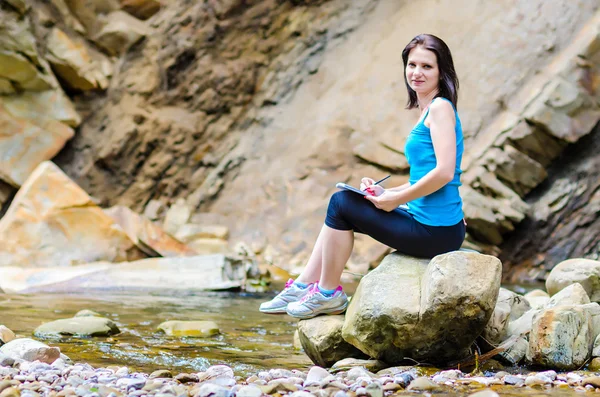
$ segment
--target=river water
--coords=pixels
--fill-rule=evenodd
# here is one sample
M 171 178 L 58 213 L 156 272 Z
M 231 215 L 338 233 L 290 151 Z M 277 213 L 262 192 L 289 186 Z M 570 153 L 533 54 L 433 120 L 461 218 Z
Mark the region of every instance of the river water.
M 264 315 L 258 311 L 259 303 L 271 297 L 248 294 L 222 292 L 168 296 L 157 294 L 134 295 L 120 294 L 112 292 L 94 295 L 66 295 L 46 294 L 24 295 L 0 295 L 0 324 L 4 324 L 19 336 L 32 337 L 34 329 L 43 323 L 73 316 L 82 309 L 90 309 L 114 321 L 121 330 L 120 334 L 109 337 L 48 339 L 45 343 L 58 347 L 75 362 L 87 362 L 95 366 L 124 365 L 140 371 L 151 372 L 157 369 L 168 369 L 175 373 L 184 372 L 198 372 L 216 364 L 229 364 L 237 375 L 244 375 L 261 369 L 278 368 L 292 368 L 305 369 L 311 365 L 310 359 L 303 353 L 293 348 L 293 335 L 298 321 L 288 316 Z M 170 320 L 208 320 L 216 322 L 222 334 L 207 338 L 170 337 L 157 330 L 158 324 Z
M 87 295 L 67 294 L 0 295 L 0 322 L 14 331 L 18 336 L 32 337 L 34 329 L 43 323 L 73 316 L 79 311 L 85 309 L 93 310 L 112 320 L 119 326 L 121 333 L 110 337 L 46 339 L 45 343 L 58 347 L 75 362 L 86 362 L 96 367 L 104 367 L 112 365 L 127 366 L 133 370 L 149 373 L 158 369 L 169 369 L 174 375 L 183 372 L 200 372 L 212 365 L 226 364 L 232 367 L 236 375 L 244 377 L 263 369 L 279 368 L 308 370 L 312 363 L 306 355 L 293 347 L 293 335 L 298 321 L 288 316 L 263 315 L 257 310 L 260 303 L 273 295 L 224 292 L 170 295 L 148 293 L 134 295 L 111 292 Z M 169 337 L 157 330 L 158 324 L 170 320 L 208 320 L 216 322 L 222 334 L 207 338 Z M 556 397 L 592 394 L 594 392 L 552 388 L 515 388 L 511 386 L 493 386 L 501 396 L 551 396 Z M 463 396 L 477 390 L 462 387 L 444 391 L 440 395 Z M 431 375 L 437 370 L 424 368 L 418 370 L 423 375 Z M 511 368 L 510 372 L 529 372 L 523 368 Z M 399 392 L 407 395 L 415 393 Z M 581 375 L 593 375 L 588 372 Z

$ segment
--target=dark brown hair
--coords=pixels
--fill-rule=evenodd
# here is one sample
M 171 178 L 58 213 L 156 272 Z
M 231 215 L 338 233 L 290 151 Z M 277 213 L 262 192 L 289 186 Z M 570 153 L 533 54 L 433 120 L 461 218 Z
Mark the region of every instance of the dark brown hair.
M 451 53 L 449 48 L 443 40 L 431 34 L 420 34 L 413 38 L 404 49 L 402 53 L 402 57 L 404 65 L 404 79 L 408 91 L 409 97 L 406 108 L 411 109 L 418 107 L 417 93 L 410 87 L 406 77 L 406 68 L 410 51 L 415 47 L 420 46 L 435 53 L 437 60 L 439 72 L 439 90 L 436 97 L 443 97 L 451 101 L 457 109 L 459 81 L 455 70 Z

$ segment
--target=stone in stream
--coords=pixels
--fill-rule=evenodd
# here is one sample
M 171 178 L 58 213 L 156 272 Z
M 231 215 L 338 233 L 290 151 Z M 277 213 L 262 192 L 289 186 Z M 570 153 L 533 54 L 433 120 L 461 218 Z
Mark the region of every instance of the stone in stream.
M 149 379 L 160 378 L 172 378 L 173 376 L 170 370 L 156 370 L 149 375 Z
M 100 317 L 102 316 L 98 313 L 94 311 L 86 309 L 82 310 L 81 310 L 74 315 L 74 317 Z
M 198 373 L 199 383 L 210 383 L 222 386 L 226 386 L 230 387 L 236 384 L 235 377 L 233 370 L 229 366 L 225 365 L 215 365 L 210 367 L 204 372 Z
M 181 337 L 185 336 L 190 337 L 207 337 L 219 334 L 220 332 L 218 325 L 214 322 L 210 321 L 179 321 L 173 320 L 161 323 L 157 328 L 159 330 L 170 336 L 177 336 Z
M 298 331 L 301 344 L 305 352 L 312 361 L 316 364 L 323 367 L 329 367 L 338 361 L 348 357 L 359 358 L 366 358 L 365 354 L 347 342 L 342 337 L 342 327 L 344 323 L 344 315 L 330 315 L 326 316 L 319 316 L 306 320 L 300 320 L 298 323 Z
M 14 332 L 10 330 L 10 329 L 3 325 L 0 325 L 0 346 L 1 346 L 6 343 L 7 343 L 16 338 Z
M 534 315 L 532 327 L 529 337 L 529 346 L 526 357 L 529 363 L 539 366 L 564 370 L 575 369 L 583 365 L 591 357 L 593 342 L 592 336 L 593 328 L 590 312 L 579 305 L 566 305 L 546 309 Z
M 109 319 L 101 317 L 88 316 L 90 317 L 77 317 L 57 320 L 42 325 L 35 329 L 34 335 L 38 337 L 59 336 L 65 335 L 72 336 L 108 336 L 120 333 L 119 329 L 115 323 Z
M 6 355 L 2 353 L 0 353 L 0 366 L 9 367 L 13 365 L 15 361 L 15 359 Z
M 22 395 L 17 387 L 10 387 L 5 389 L 0 393 L 0 397 L 19 397 Z
M 0 347 L 0 353 L 16 360 L 35 361 L 37 360 L 48 364 L 52 363 L 60 357 L 61 353 L 59 347 L 51 347 L 41 342 L 27 338 L 17 338 L 7 343 Z
M 563 305 L 580 305 L 589 304 L 590 300 L 588 295 L 585 290 L 580 283 L 573 283 L 555 294 L 551 297 L 549 301 L 545 304 L 545 308 L 548 308 Z
M 600 357 L 594 357 L 588 366 L 588 370 L 594 372 L 596 372 L 600 371 Z
M 377 360 L 360 359 L 349 357 L 336 362 L 331 367 L 331 371 L 339 371 L 348 370 L 357 367 L 363 367 L 369 371 L 376 372 L 382 369 L 387 367 L 387 364 L 381 361 Z
M 600 261 L 580 258 L 573 258 L 561 262 L 553 268 L 546 280 L 546 289 L 550 295 L 554 295 L 566 287 L 575 283 L 579 283 L 587 293 L 591 301 L 600 302 Z

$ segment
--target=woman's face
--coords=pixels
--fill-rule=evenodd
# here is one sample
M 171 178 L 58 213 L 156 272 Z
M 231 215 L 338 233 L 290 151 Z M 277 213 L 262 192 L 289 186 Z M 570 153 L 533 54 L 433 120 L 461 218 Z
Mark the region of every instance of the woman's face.
M 435 53 L 418 45 L 409 52 L 407 65 L 405 70 L 407 82 L 412 89 L 419 94 L 427 94 L 438 89 L 440 75 L 437 60 Z

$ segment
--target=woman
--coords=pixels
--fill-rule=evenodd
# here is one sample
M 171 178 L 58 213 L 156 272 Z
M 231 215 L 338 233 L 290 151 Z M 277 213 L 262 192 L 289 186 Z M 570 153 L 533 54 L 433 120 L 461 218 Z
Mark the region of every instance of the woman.
M 370 178 L 362 178 L 361 189 L 368 193 L 363 197 L 350 191 L 338 191 L 331 197 L 325 221 L 306 267 L 295 281 L 289 280 L 284 290 L 272 300 L 261 304 L 259 311 L 272 314 L 286 313 L 294 317 L 305 319 L 321 314 L 340 314 L 346 309 L 349 300 L 339 284 L 342 272 L 353 248 L 354 232 L 364 233 L 402 253 L 420 257 L 429 257 L 459 249 L 465 237 L 465 224 L 463 220 L 462 203 L 459 193 L 463 139 L 461 123 L 456 110 L 458 98 L 458 80 L 449 48 L 440 38 L 427 34 L 421 34 L 412 39 L 402 52 L 405 71 L 404 77 L 409 96 L 407 109 L 420 109 L 420 119 L 408 136 L 405 152 L 410 168 L 409 183 L 385 190 Z M 397 208 L 402 204 L 407 204 L 408 209 Z

